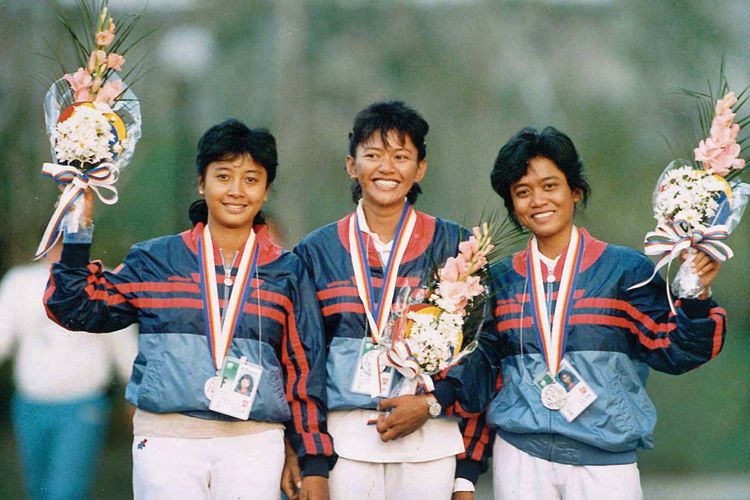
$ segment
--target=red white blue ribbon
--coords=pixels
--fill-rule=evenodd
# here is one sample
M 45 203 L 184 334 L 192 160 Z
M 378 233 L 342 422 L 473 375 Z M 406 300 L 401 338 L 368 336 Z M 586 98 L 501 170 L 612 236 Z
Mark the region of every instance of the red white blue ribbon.
M 729 228 L 725 225 L 716 225 L 703 230 L 696 229 L 691 232 L 690 223 L 680 220 L 659 222 L 655 230 L 647 233 L 644 240 L 644 253 L 650 256 L 660 256 L 655 266 L 654 270 L 649 278 L 632 286 L 628 290 L 639 288 L 651 282 L 662 267 L 667 266 L 667 275 L 672 261 L 684 250 L 694 248 L 703 252 L 716 261 L 723 262 L 733 257 L 733 252 L 729 246 L 723 242 L 729 236 Z M 675 313 L 669 285 L 667 287 L 667 294 L 671 310 Z
M 367 247 L 365 243 L 359 223 L 357 213 L 352 214 L 349 223 L 349 240 L 351 261 L 358 293 L 364 307 L 371 334 L 373 344 L 377 345 L 387 325 L 390 314 L 397 281 L 399 267 L 411 238 L 417 216 L 411 205 L 407 202 L 404 207 L 394 237 L 392 250 L 383 269 L 383 281 L 380 293 L 376 295 L 372 282 L 371 270 L 368 259 Z
M 416 358 L 413 354 L 407 342 L 402 340 L 393 344 L 390 348 L 379 355 L 383 357 L 388 365 L 392 366 L 407 379 L 412 380 L 416 379 L 417 387 L 422 389 L 426 393 L 434 391 L 434 383 L 430 375 L 423 372 Z
M 201 286 L 201 296 L 203 303 L 203 314 L 206 332 L 213 362 L 216 369 L 220 368 L 227 353 L 245 304 L 250 293 L 249 283 L 257 265 L 258 256 L 257 241 L 255 233 L 252 229 L 246 242 L 238 268 L 229 300 L 225 305 L 224 314 L 220 312 L 213 245 L 210 233 L 209 226 L 206 225 L 197 245 Z
M 573 226 L 569 245 L 566 253 L 556 302 L 552 319 L 548 315 L 547 300 L 552 301 L 551 296 L 546 298 L 537 241 L 535 236 L 530 240 L 527 259 L 527 275 L 531 277 L 530 301 L 535 328 L 537 332 L 540 349 L 544 355 L 549 372 L 554 377 L 559 370 L 559 366 L 564 354 L 569 320 L 572 307 L 577 280 L 583 258 L 584 243 L 582 234 Z
M 114 163 L 104 162 L 84 172 L 71 166 L 48 163 L 43 163 L 42 174 L 51 178 L 61 185 L 66 185 L 60 198 L 57 206 L 45 230 L 44 234 L 35 254 L 35 259 L 42 257 L 52 248 L 61 236 L 61 225 L 64 218 L 76 201 L 80 199 L 87 188 L 91 188 L 100 200 L 107 205 L 115 204 L 118 200 L 118 194 L 114 185 L 119 175 L 119 169 Z M 100 189 L 111 191 L 111 196 L 104 196 Z

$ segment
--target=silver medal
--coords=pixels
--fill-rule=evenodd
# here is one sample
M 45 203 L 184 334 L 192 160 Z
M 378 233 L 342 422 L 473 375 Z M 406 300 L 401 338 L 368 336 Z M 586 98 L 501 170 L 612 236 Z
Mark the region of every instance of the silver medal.
M 204 394 L 208 400 L 212 400 L 218 387 L 220 383 L 220 378 L 217 376 L 209 378 L 205 383 L 204 388 Z
M 553 383 L 547 385 L 541 389 L 541 401 L 544 407 L 550 410 L 556 411 L 561 409 L 565 405 L 568 395 L 564 388 L 559 383 Z

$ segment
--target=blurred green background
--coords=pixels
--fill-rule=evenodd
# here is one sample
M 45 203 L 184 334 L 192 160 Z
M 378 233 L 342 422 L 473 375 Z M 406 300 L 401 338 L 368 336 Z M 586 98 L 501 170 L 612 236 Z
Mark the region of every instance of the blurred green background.
M 427 139 L 429 168 L 418 207 L 425 211 L 472 225 L 486 209 L 503 206 L 489 187 L 488 174 L 499 147 L 520 127 L 553 125 L 571 135 L 585 162 L 594 193 L 588 208 L 577 221 L 602 240 L 640 248 L 644 233 L 652 228 L 651 190 L 663 167 L 674 157 L 665 140 L 678 145 L 698 142 L 693 101 L 674 92 L 676 87 L 706 90 L 708 80 L 716 81 L 722 55 L 726 59 L 728 81 L 739 91 L 750 82 L 750 8 L 746 0 L 484 0 L 222 0 L 149 0 L 139 30 L 158 29 L 128 56 L 128 68 L 143 56 L 147 74 L 132 87 L 141 100 L 144 133 L 133 160 L 119 180 L 120 202 L 113 207 L 97 207 L 94 255 L 114 267 L 135 242 L 188 228 L 187 207 L 197 196 L 193 164 L 196 140 L 207 127 L 230 116 L 271 129 L 278 141 L 281 167 L 266 208 L 288 248 L 310 230 L 350 212 L 349 181 L 343 169 L 349 128 L 355 112 L 377 99 L 402 99 L 420 110 L 432 126 Z M 678 377 L 654 373 L 648 387 L 659 411 L 654 450 L 641 453 L 640 465 L 648 498 L 678 493 L 671 484 L 710 484 L 711 498 L 750 498 L 750 388 L 750 324 L 746 272 L 750 267 L 750 221 L 744 221 L 730 239 L 737 257 L 726 264 L 713 292 L 729 314 L 728 340 L 720 357 L 700 370 Z M 0 0 L 0 214 L 0 273 L 31 258 L 52 210 L 57 192 L 52 182 L 38 174 L 42 163 L 50 159 L 42 109 L 45 83 L 61 76 L 58 67 L 42 56 L 55 54 L 72 73 L 76 61 L 51 3 L 41 0 Z M 95 489 L 98 498 L 130 498 L 129 428 L 125 417 L 115 418 Z M 0 366 L 0 498 L 19 498 L 20 478 L 9 421 L 10 365 Z M 144 9 L 145 0 L 110 0 L 115 16 Z M 62 9 L 74 16 L 74 2 L 62 2 Z M 688 147 L 676 150 L 684 158 L 691 153 Z M 113 387 L 113 394 L 121 400 L 122 387 Z

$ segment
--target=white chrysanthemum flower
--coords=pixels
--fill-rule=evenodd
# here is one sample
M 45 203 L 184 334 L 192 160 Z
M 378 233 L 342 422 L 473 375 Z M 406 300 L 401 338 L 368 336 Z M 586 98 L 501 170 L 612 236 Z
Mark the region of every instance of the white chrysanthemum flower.
M 111 131 L 111 127 L 106 118 L 98 109 L 86 106 L 77 106 L 70 117 L 57 125 L 55 131 L 56 135 L 55 152 L 58 161 L 62 163 L 70 163 L 76 161 L 82 164 L 94 165 L 103 161 L 109 161 L 114 157 L 109 144 L 116 139 Z

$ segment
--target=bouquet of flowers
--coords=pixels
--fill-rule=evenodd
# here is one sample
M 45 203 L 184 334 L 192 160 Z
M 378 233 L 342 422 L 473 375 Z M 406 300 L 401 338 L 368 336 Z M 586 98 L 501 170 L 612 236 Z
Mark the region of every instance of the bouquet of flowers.
M 459 244 L 458 256 L 448 258 L 444 265 L 436 273 L 428 291 L 421 290 L 415 295 L 406 287 L 401 293 L 394 310 L 399 316 L 391 328 L 391 348 L 382 353 L 386 364 L 395 367 L 405 378 L 397 394 L 413 394 L 420 389 L 430 393 L 434 388 L 431 376 L 457 363 L 476 348 L 478 333 L 484 319 L 487 303 L 486 287 L 482 283 L 486 277 L 488 258 L 493 250 L 493 232 L 487 224 L 474 228 L 469 239 Z M 419 302 L 409 304 L 416 298 Z
M 52 84 L 45 97 L 45 120 L 54 162 L 43 164 L 42 173 L 65 187 L 36 252 L 36 258 L 43 257 L 59 238 L 64 224 L 75 232 L 80 221 L 82 196 L 89 186 L 105 204 L 115 204 L 118 198 L 114 185 L 121 169 L 130 161 L 141 132 L 141 118 L 139 102 L 118 74 L 125 63 L 124 53 L 134 45 L 125 46 L 124 42 L 140 18 L 135 15 L 124 22 L 118 35 L 117 26 L 110 14 L 106 0 L 94 7 L 81 0 L 80 6 L 86 37 L 79 37 L 68 19 L 61 19 L 73 42 L 80 65 L 74 73 L 66 74 Z M 106 197 L 99 189 L 110 191 Z
M 740 127 L 750 121 L 750 116 L 736 122 L 736 113 L 745 101 L 738 102 L 738 96 L 730 90 L 722 72 L 719 87 L 721 98 L 715 99 L 710 90 L 708 94 L 689 91 L 684 92 L 698 100 L 701 127 L 704 138 L 694 150 L 694 161 L 676 160 L 669 164 L 657 182 L 653 195 L 653 205 L 657 226 L 654 231 L 647 233 L 645 240 L 645 253 L 659 257 L 654 273 L 648 280 L 633 287 L 641 286 L 649 282 L 661 267 L 666 265 L 668 275 L 671 262 L 684 250 L 705 252 L 714 259 L 722 262 L 732 257 L 734 253 L 724 241 L 740 221 L 750 194 L 750 185 L 741 182 L 739 174 L 746 164 L 741 155 Z M 699 277 L 690 270 L 690 255 L 680 268 L 673 282 L 674 293 L 682 297 L 696 297 L 703 292 Z M 667 292 L 670 304 L 674 312 L 669 286 Z

